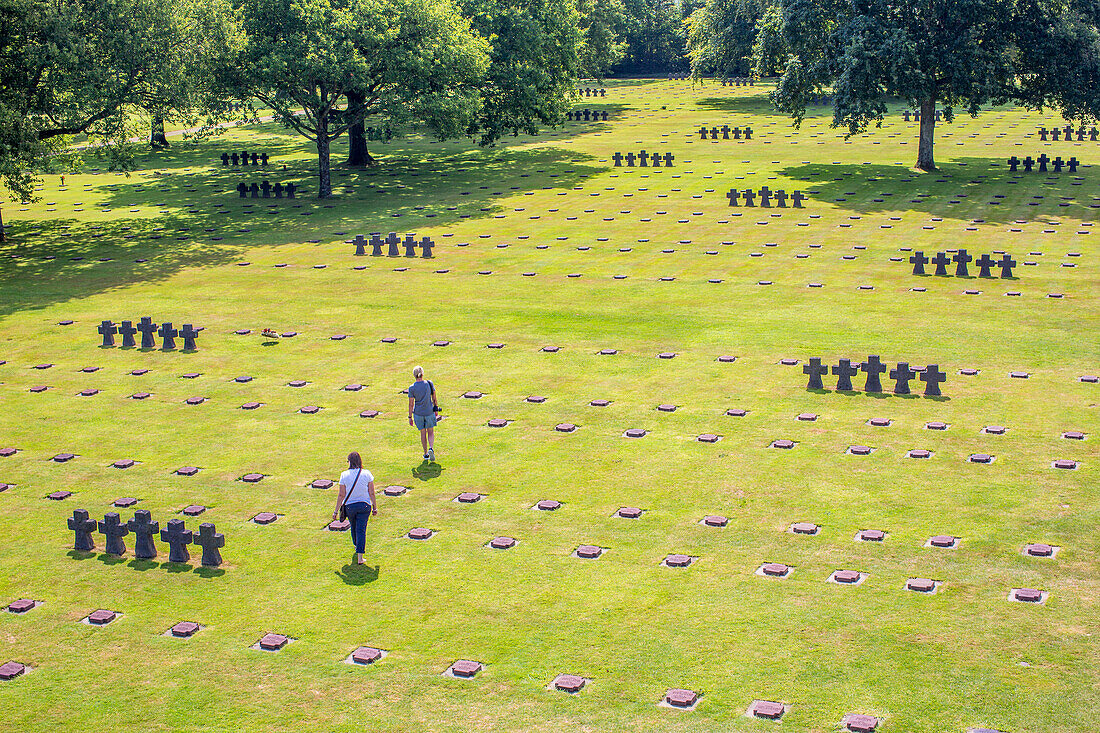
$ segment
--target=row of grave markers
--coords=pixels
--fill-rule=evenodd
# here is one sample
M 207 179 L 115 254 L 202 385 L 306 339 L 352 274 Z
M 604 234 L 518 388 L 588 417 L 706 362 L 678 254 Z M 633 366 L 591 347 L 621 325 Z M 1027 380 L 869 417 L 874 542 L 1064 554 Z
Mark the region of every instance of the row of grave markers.
M 566 113 L 568 121 L 608 121 L 608 111 L 594 110 L 585 109 L 581 110 L 571 111 Z
M 911 111 L 905 110 L 902 114 L 904 121 L 909 122 L 912 116 L 912 121 L 920 121 L 920 111 Z M 943 114 L 941 110 L 936 110 L 935 115 L 935 121 L 940 122 Z
M 103 320 L 96 331 L 102 336 L 102 347 L 115 347 L 115 334 L 122 335 L 122 348 L 136 347 L 135 335 L 141 332 L 141 348 L 156 348 L 155 335 L 162 337 L 162 349 L 169 350 L 176 348 L 175 336 L 184 338 L 184 351 L 196 351 L 196 341 L 201 329 L 196 329 L 190 324 L 185 324 L 177 331 L 169 321 L 157 326 L 150 317 L 141 317 L 136 328 L 130 320 L 124 320 L 117 326 L 110 320 Z
M 390 232 L 384 241 L 377 233 L 371 235 L 369 242 L 363 235 L 357 235 L 354 240 L 356 257 L 366 255 L 365 248 L 368 244 L 372 247 L 371 256 L 383 256 L 383 246 L 388 246 L 387 257 L 397 257 L 401 256 L 399 248 L 403 246 L 405 250 L 404 256 L 411 258 L 417 256 L 417 246 L 421 249 L 421 258 L 432 258 L 432 250 L 436 245 L 429 237 L 425 236 L 417 243 L 415 234 L 407 234 L 403 242 L 395 232 Z
M 274 192 L 274 198 L 279 199 L 283 198 L 284 191 L 287 199 L 294 199 L 299 189 L 293 182 L 284 185 L 277 181 L 273 186 L 269 181 L 265 180 L 260 184 L 253 182 L 250 186 L 241 181 L 235 188 L 241 198 L 246 198 L 250 194 L 252 198 L 271 198 Z
M 862 371 L 867 375 L 863 391 L 869 393 L 883 393 L 880 375 L 888 371 L 888 365 L 881 363 L 878 355 L 869 355 L 867 361 L 852 364 L 851 359 L 840 359 L 837 365 L 831 367 L 832 374 L 838 377 L 836 391 L 854 391 L 850 378 Z M 946 373 L 942 372 L 936 364 L 931 364 L 919 371 L 912 369 L 906 362 L 899 362 L 894 370 L 889 370 L 889 377 L 895 380 L 895 386 L 893 390 L 894 394 L 911 394 L 909 382 L 919 376 L 920 381 L 926 382 L 924 396 L 942 396 L 939 385 L 947 379 Z M 809 376 L 807 389 L 825 390 L 821 377 L 830 373 L 830 367 L 821 363 L 821 357 L 809 358 L 809 363 L 803 366 L 803 373 Z
M 159 529 L 159 522 L 152 520 L 149 510 L 136 510 L 133 518 L 124 523 L 117 512 L 107 512 L 102 523 L 90 517 L 87 509 L 77 509 L 67 521 L 68 528 L 75 533 L 74 549 L 83 552 L 95 552 L 96 546 L 92 533 L 97 531 L 105 536 L 105 553 L 120 556 L 126 553 L 124 537 L 132 532 L 135 538 L 134 556 L 138 559 L 154 559 L 158 555 L 154 540 L 159 531 L 161 540 L 169 545 L 169 563 L 187 563 L 191 559 L 186 545 L 193 544 L 202 547 L 201 565 L 215 568 L 223 563 L 219 549 L 225 545 L 224 535 L 216 532 L 215 523 L 202 523 L 197 533 L 187 529 L 182 519 L 171 519 L 163 530 Z
M 722 79 L 720 84 L 724 87 L 729 86 L 754 86 L 755 82 L 754 78 L 748 77 L 734 77 L 727 79 Z
M 803 208 L 802 202 L 809 199 L 801 191 L 796 190 L 789 194 L 783 189 L 773 191 L 763 185 L 758 194 L 751 189 L 747 189 L 742 192 L 732 188 L 726 196 L 729 200 L 729 206 L 734 207 L 738 206 L 738 200 L 743 198 L 745 207 L 755 207 L 755 199 L 759 196 L 761 207 L 771 207 L 771 202 L 774 197 L 778 208 L 787 208 L 787 198 L 791 199 L 793 208 Z
M 1068 125 L 1061 129 L 1056 127 L 1048 131 L 1045 127 L 1039 129 L 1038 131 L 1041 141 L 1047 142 L 1049 133 L 1053 141 L 1059 141 L 1059 135 L 1063 133 L 1065 142 L 1071 142 L 1074 135 L 1074 130 L 1072 126 Z M 1076 131 L 1076 141 L 1083 142 L 1087 134 L 1090 141 L 1096 142 L 1100 136 L 1100 131 L 1095 126 L 1087 130 L 1083 126 Z
M 710 139 L 714 140 L 718 139 L 718 134 L 722 133 L 722 139 L 727 140 L 731 139 L 730 134 L 732 133 L 733 139 L 738 140 L 742 139 L 742 133 L 745 140 L 751 140 L 753 132 L 752 128 L 747 126 L 743 128 L 736 127 L 730 128 L 727 124 L 720 127 L 712 127 L 708 130 L 706 126 L 701 127 L 698 131 L 701 140 L 706 140 L 709 132 Z
M 254 152 L 250 154 L 246 151 L 239 154 L 235 152 L 231 153 L 223 153 L 221 156 L 222 165 L 227 166 L 231 165 L 235 167 L 241 165 L 246 166 L 250 165 L 249 159 L 252 166 L 267 166 L 269 158 L 267 153 L 258 154 Z
M 600 88 L 581 88 L 577 90 L 580 96 L 591 97 L 606 97 L 606 89 Z
M 966 249 L 959 249 L 952 257 L 948 257 L 945 252 L 938 252 L 936 256 L 930 260 L 924 255 L 923 251 L 917 251 L 908 259 L 914 265 L 912 275 L 926 275 L 924 265 L 930 262 L 935 265 L 935 276 L 948 276 L 947 267 L 953 260 L 956 264 L 955 277 L 969 277 L 968 263 L 974 260 L 973 256 L 968 254 Z M 990 269 L 996 266 L 1001 268 L 1000 278 L 1013 278 L 1012 269 L 1018 263 L 1006 252 L 999 261 L 992 259 L 989 254 L 984 253 L 974 263 L 980 268 L 978 277 L 987 278 L 993 277 Z
M 661 167 L 662 160 L 666 168 L 673 167 L 674 155 L 666 152 L 663 156 L 659 153 L 648 154 L 646 150 L 641 150 L 636 154 L 632 152 L 628 152 L 625 156 L 620 152 L 616 152 L 612 157 L 614 167 L 621 167 L 625 159 L 628 167 L 635 167 L 635 162 L 637 162 L 639 167 L 648 167 L 651 162 L 653 167 L 657 168 Z
M 1070 173 L 1077 173 L 1077 169 L 1080 164 L 1076 158 L 1072 157 L 1065 161 L 1059 156 L 1055 157 L 1052 161 L 1044 152 L 1033 160 L 1030 155 L 1021 160 L 1014 155 L 1007 160 L 1011 172 L 1018 172 L 1018 168 L 1022 163 L 1025 172 L 1031 173 L 1036 162 L 1039 164 L 1038 172 L 1048 172 L 1048 163 L 1053 166 L 1053 172 L 1057 173 L 1061 173 L 1063 167 L 1067 167 Z

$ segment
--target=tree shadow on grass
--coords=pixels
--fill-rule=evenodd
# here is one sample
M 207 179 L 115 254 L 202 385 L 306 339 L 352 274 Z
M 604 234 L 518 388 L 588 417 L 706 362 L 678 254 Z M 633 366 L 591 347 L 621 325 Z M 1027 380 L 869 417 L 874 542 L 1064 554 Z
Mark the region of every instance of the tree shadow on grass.
M 334 574 L 346 584 L 353 586 L 362 586 L 377 580 L 380 573 L 380 565 L 361 565 L 350 563 L 345 565 L 339 570 Z
M 926 173 L 910 169 L 907 165 L 858 163 L 838 164 L 818 163 L 790 166 L 778 171 L 780 176 L 808 183 L 809 205 L 818 200 L 860 214 L 896 214 L 915 212 L 952 219 L 1004 224 L 1019 219 L 1031 220 L 1042 216 L 1091 218 L 1095 209 L 1091 190 L 1084 187 L 1082 173 L 1012 173 L 1003 159 L 973 158 L 954 158 L 941 165 L 939 170 Z

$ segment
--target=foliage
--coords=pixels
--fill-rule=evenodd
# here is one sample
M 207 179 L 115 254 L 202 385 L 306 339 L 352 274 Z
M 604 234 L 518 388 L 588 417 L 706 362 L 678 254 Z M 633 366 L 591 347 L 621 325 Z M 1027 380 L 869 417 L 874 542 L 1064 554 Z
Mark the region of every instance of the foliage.
M 636 74 L 647 74 L 686 71 L 689 67 L 686 55 L 686 32 L 679 4 L 673 0 L 623 0 L 630 20 L 625 35 L 627 50 L 622 61 L 615 65 L 614 69 L 617 73 Z
M 756 36 L 757 25 L 763 14 L 771 6 L 764 0 L 709 0 L 703 6 L 693 11 L 689 17 L 688 45 L 693 74 L 698 78 L 708 74 L 715 74 L 723 78 L 738 76 L 749 76 L 752 69 L 753 47 Z

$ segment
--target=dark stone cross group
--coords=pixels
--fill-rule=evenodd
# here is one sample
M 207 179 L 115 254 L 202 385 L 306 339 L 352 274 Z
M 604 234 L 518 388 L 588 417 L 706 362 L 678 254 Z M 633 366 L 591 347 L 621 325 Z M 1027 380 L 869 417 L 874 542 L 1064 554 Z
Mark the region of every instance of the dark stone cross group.
M 136 559 L 154 559 L 158 555 L 154 540 L 159 531 L 160 539 L 169 545 L 169 563 L 186 563 L 191 561 L 187 546 L 193 544 L 202 547 L 201 565 L 215 568 L 223 563 L 220 550 L 225 544 L 224 535 L 216 532 L 214 523 L 202 523 L 197 534 L 186 528 L 183 519 L 170 519 L 165 529 L 159 530 L 159 522 L 153 521 L 149 510 L 137 510 L 133 518 L 123 523 L 118 513 L 107 512 L 102 523 L 92 519 L 86 509 L 77 509 L 67 521 L 68 528 L 75 533 L 74 550 L 90 553 L 96 549 L 93 532 L 97 531 L 105 536 L 105 553 L 120 556 L 126 553 L 124 537 L 132 532 L 135 538 L 134 555 Z
M 267 166 L 269 158 L 267 153 L 258 154 L 254 152 L 250 154 L 246 150 L 239 155 L 235 152 L 231 153 L 223 153 L 221 156 L 222 165 L 225 166 L 231 165 L 235 167 L 241 165 L 248 166 L 251 159 L 251 166 Z
M 372 247 L 371 256 L 383 256 L 383 245 L 388 247 L 387 255 L 391 257 L 401 257 L 399 247 L 405 247 L 404 257 L 417 257 L 416 248 L 421 247 L 421 258 L 432 258 L 432 250 L 436 245 L 429 237 L 425 236 L 417 242 L 414 234 L 407 234 L 403 242 L 395 232 L 390 232 L 384 241 L 377 233 L 372 235 L 369 241 L 361 235 L 356 236 L 354 242 L 356 247 L 355 256 L 362 256 L 366 254 L 365 248 L 368 244 Z
M 1041 141 L 1047 142 L 1049 133 L 1053 141 L 1059 141 L 1059 135 L 1064 132 L 1064 141 L 1071 142 L 1074 136 L 1074 129 L 1071 125 L 1067 125 L 1061 129 L 1055 127 L 1048 131 L 1044 126 L 1038 130 Z M 1084 141 L 1087 134 L 1090 141 L 1096 142 L 1100 133 L 1095 126 L 1087 130 L 1082 126 L 1076 132 L 1076 140 L 1080 142 Z
M 250 195 L 253 198 L 271 198 L 273 193 L 275 199 L 282 199 L 285 191 L 287 199 L 294 199 L 298 190 L 298 186 L 292 182 L 285 185 L 277 181 L 273 186 L 269 181 L 265 180 L 259 184 L 253 182 L 250 186 L 241 181 L 235 188 L 241 198 L 245 198 Z
M 754 79 L 745 77 L 736 77 L 728 79 L 722 79 L 721 84 L 723 87 L 728 86 L 754 86 Z
M 854 391 L 851 379 L 861 371 L 867 375 L 863 391 L 870 393 L 879 393 L 883 392 L 880 376 L 888 370 L 888 366 L 880 362 L 879 355 L 869 355 L 866 361 L 854 364 L 848 359 L 840 359 L 837 365 L 832 366 L 831 371 L 837 378 L 836 391 Z M 919 371 L 911 368 L 908 363 L 901 362 L 897 364 L 895 369 L 889 370 L 889 378 L 895 380 L 894 394 L 911 394 L 909 382 L 916 378 L 926 383 L 924 396 L 941 396 L 939 384 L 946 381 L 946 374 L 939 370 L 938 365 L 932 364 Z M 822 382 L 822 376 L 830 373 L 830 367 L 822 364 L 820 357 L 809 358 L 809 363 L 803 367 L 803 373 L 809 376 L 807 389 L 825 389 Z
M 1018 172 L 1018 167 L 1022 164 L 1024 167 L 1024 171 L 1029 173 L 1033 170 L 1035 163 L 1039 164 L 1038 172 L 1048 172 L 1048 162 L 1053 168 L 1053 172 L 1057 173 L 1061 173 L 1063 167 L 1066 167 L 1070 173 L 1077 173 L 1077 169 L 1080 164 L 1074 156 L 1065 161 L 1059 156 L 1052 160 L 1044 153 L 1043 153 L 1033 160 L 1030 155 L 1021 160 L 1014 155 L 1007 160 L 1011 172 Z
M 178 335 L 184 339 L 184 351 L 196 350 L 196 340 L 199 334 L 199 329 L 195 329 L 191 324 L 185 324 L 177 331 L 170 321 L 159 325 L 152 322 L 151 317 L 141 317 L 136 328 L 130 320 L 123 320 L 117 327 L 111 320 L 103 320 L 97 330 L 102 337 L 102 347 L 115 347 L 115 334 L 122 335 L 122 348 L 136 347 L 135 335 L 141 333 L 141 348 L 156 348 L 155 338 L 158 334 L 162 339 L 162 349 L 171 350 L 177 348 L 175 339 Z
M 614 167 L 621 167 L 625 159 L 628 167 L 635 167 L 635 162 L 637 162 L 639 167 L 647 167 L 651 163 L 654 168 L 661 167 L 662 160 L 665 167 L 673 167 L 674 155 L 667 153 L 663 155 L 656 153 L 649 154 L 644 148 L 637 155 L 633 152 L 629 152 L 624 156 L 621 152 L 617 152 L 611 157 L 614 162 Z
M 608 121 L 608 112 L 606 111 L 584 109 L 568 112 L 566 114 L 569 121 Z
M 705 126 L 700 128 L 698 131 L 701 140 L 706 140 L 709 132 L 710 139 L 714 140 L 718 139 L 718 134 L 722 133 L 722 139 L 727 140 L 731 139 L 729 134 L 733 134 L 733 139 L 738 140 L 742 139 L 742 133 L 745 140 L 751 140 L 753 131 L 751 127 L 739 128 L 738 127 L 730 128 L 727 124 L 720 127 L 712 127 L 708 130 Z
M 903 117 L 906 122 L 909 122 L 911 116 L 913 121 L 920 122 L 920 111 L 915 111 L 911 112 L 907 110 L 903 112 Z M 940 110 L 936 110 L 935 115 L 935 119 L 937 122 L 941 121 L 943 112 Z
M 789 194 L 783 189 L 772 191 L 767 186 L 763 186 L 758 193 L 749 188 L 742 192 L 732 188 L 727 194 L 731 207 L 738 206 L 738 199 L 744 199 L 744 207 L 756 207 L 755 200 L 759 196 L 761 207 L 771 207 L 771 202 L 774 197 L 778 208 L 787 208 L 787 198 L 791 199 L 793 208 L 802 208 L 802 202 L 809 199 L 802 192 L 797 190 Z
M 588 97 L 606 97 L 606 89 L 600 88 L 582 88 L 578 90 L 578 94 Z
M 941 276 L 948 276 L 947 268 L 952 261 L 956 264 L 955 277 L 969 277 L 968 263 L 974 261 L 979 268 L 978 277 L 989 278 L 993 277 L 991 270 L 994 266 L 1001 268 L 1000 278 L 1013 278 L 1012 269 L 1018 264 L 1007 252 L 999 261 L 991 258 L 989 254 L 983 254 L 977 260 L 964 249 L 959 249 L 953 256 L 949 257 L 944 252 L 940 252 L 931 260 L 921 251 L 915 251 L 908 261 L 913 265 L 913 275 L 927 275 L 924 265 L 930 263 L 936 266 L 934 275 Z

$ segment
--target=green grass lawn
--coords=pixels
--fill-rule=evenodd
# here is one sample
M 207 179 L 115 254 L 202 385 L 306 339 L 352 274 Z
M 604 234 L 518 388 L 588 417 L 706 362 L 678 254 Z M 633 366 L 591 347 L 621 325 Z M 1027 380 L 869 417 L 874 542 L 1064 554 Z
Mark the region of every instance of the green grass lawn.
M 133 176 L 97 170 L 44 179 L 40 203 L 4 206 L 11 241 L 0 252 L 0 445 L 20 452 L 0 459 L 0 603 L 28 597 L 43 603 L 25 614 L 0 613 L 0 660 L 29 664 L 30 672 L 0 686 L 0 719 L 15 730 L 840 731 L 847 712 L 878 716 L 883 733 L 1092 731 L 1100 704 L 1098 386 L 1078 379 L 1100 371 L 1095 171 L 1010 175 L 1005 158 L 1043 153 L 1094 163 L 1099 143 L 1041 143 L 1034 130 L 1061 120 L 1005 108 L 938 126 L 937 173 L 913 172 L 918 128 L 894 111 L 882 127 L 845 141 L 819 106 L 798 131 L 766 104 L 767 87 L 735 88 L 664 81 L 609 83 L 607 96 L 576 105 L 612 111 L 609 123 L 575 123 L 486 150 L 464 141 L 437 143 L 412 133 L 370 148 L 381 166 L 367 171 L 335 170 L 335 198 L 319 203 L 308 143 L 268 124 L 144 156 Z M 168 564 L 166 544 L 154 562 L 105 555 L 74 553 L 65 520 L 79 507 L 100 518 L 127 495 L 163 525 L 191 503 L 226 536 L 221 570 Z M 948 374 L 942 399 L 898 395 L 807 391 L 801 364 L 872 355 L 889 364 L 938 365 Z M 367 567 L 352 566 L 348 534 L 326 531 L 336 493 L 308 485 L 338 475 L 355 448 L 382 486 L 408 486 L 368 526 Z M 98 322 L 144 317 L 204 327 L 195 353 L 99 347 Z M 1015 280 L 912 276 L 909 254 L 954 249 L 1013 255 Z M 437 432 L 438 465 L 424 465 L 402 393 L 418 363 L 436 384 L 446 417 Z M 435 259 L 356 258 L 346 239 L 387 231 L 433 237 Z M 726 191 L 764 186 L 808 192 L 805 209 L 730 208 Z M 297 200 L 239 200 L 234 186 L 266 179 L 305 187 Z M 611 155 L 642 149 L 675 155 L 674 168 L 612 168 Z M 221 152 L 246 149 L 269 153 L 268 170 L 222 168 Z M 751 125 L 753 140 L 699 140 L 698 127 Z M 780 724 L 746 714 L 756 698 L 790 705 Z M 693 711 L 657 706 L 670 687 L 701 694 Z M 458 658 L 485 665 L 470 681 L 441 674 Z M 360 644 L 388 652 L 369 667 L 344 663 Z M 550 688 L 562 672 L 590 680 L 576 696 Z M 293 639 L 276 654 L 250 648 L 268 631 Z M 1043 605 L 1007 601 L 1013 587 L 1048 591 Z M 121 615 L 102 629 L 79 621 L 101 607 Z M 854 588 L 827 581 L 838 568 L 867 574 Z M 183 619 L 204 627 L 187 641 L 164 635 Z M 914 576 L 942 582 L 933 596 L 904 589 Z M 755 574 L 766 561 L 794 567 L 784 580 Z M 1053 559 L 1025 557 L 1030 541 L 1060 547 Z M 962 538 L 955 550 L 923 546 L 940 533 Z M 607 548 L 595 561 L 571 556 L 580 543 Z M 660 566 L 670 552 L 697 558 L 687 569 Z M 268 344 L 258 334 L 264 326 L 299 335 Z M 853 541 L 864 528 L 887 531 L 883 543 Z M 821 525 L 816 537 L 789 531 L 801 520 Z M 510 551 L 485 546 L 501 534 L 519 540 Z M 415 526 L 436 530 L 426 542 L 404 537 Z M 453 501 L 464 490 L 486 495 L 474 505 Z M 700 524 L 710 513 L 729 517 L 722 529 Z M 266 527 L 249 520 L 263 510 L 280 516 Z M 636 520 L 614 516 L 625 505 L 645 510 Z M 1078 470 L 1052 469 L 1054 459 L 1078 460 Z M 533 509 L 542 498 L 563 503 L 555 512 Z M 60 503 L 43 497 L 62 488 L 73 495 Z

